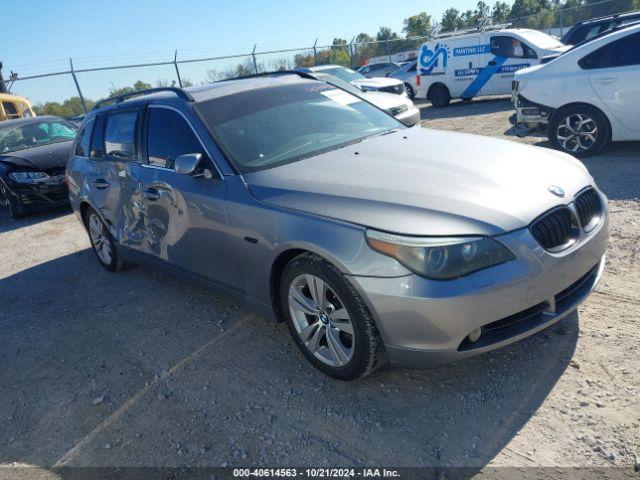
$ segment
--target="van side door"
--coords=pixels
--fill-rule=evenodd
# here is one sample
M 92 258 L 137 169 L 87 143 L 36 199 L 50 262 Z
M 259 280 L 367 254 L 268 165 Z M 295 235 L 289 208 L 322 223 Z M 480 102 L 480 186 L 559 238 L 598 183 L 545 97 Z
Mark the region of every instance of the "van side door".
M 491 83 L 485 80 L 486 69 L 487 65 L 485 53 L 487 49 L 485 43 L 483 34 L 460 38 L 458 41 L 452 43 L 454 47 L 448 49 L 451 51 L 453 67 L 453 79 L 452 96 L 470 99 L 476 96 L 492 94 Z
M 492 84 L 492 90 L 495 95 L 501 95 L 510 94 L 512 90 L 512 83 L 516 71 L 539 63 L 538 55 L 534 49 L 524 41 L 511 34 L 501 33 L 489 34 L 490 40 L 488 58 L 489 77 Z

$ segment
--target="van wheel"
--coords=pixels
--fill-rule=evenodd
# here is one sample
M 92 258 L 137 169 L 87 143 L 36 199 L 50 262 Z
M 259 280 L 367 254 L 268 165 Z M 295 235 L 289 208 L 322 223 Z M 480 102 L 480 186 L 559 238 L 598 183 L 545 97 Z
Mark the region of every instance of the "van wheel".
M 548 137 L 555 148 L 578 157 L 584 157 L 597 154 L 608 143 L 610 136 L 610 128 L 609 123 L 604 114 L 596 108 L 586 105 L 577 105 L 561 109 L 556 114 L 549 125 Z
M 409 98 L 412 100 L 415 98 L 415 92 L 413 88 L 409 83 L 405 83 L 405 90 Z
M 438 85 L 434 87 L 430 93 L 429 99 L 433 106 L 437 108 L 442 108 L 448 106 L 451 100 L 451 97 L 448 89 L 443 85 Z
M 281 310 L 287 322 L 291 335 L 305 357 L 317 368 L 327 375 L 343 380 L 352 380 L 364 377 L 386 362 L 386 353 L 374 321 L 364 302 L 355 289 L 337 268 L 318 256 L 309 253 L 300 255 L 292 260 L 285 268 L 280 284 Z
M 125 266 L 125 264 L 118 254 L 115 245 L 115 241 L 104 223 L 95 210 L 89 208 L 85 214 L 85 224 L 88 231 L 92 248 L 102 267 L 109 271 L 114 272 L 122 270 Z

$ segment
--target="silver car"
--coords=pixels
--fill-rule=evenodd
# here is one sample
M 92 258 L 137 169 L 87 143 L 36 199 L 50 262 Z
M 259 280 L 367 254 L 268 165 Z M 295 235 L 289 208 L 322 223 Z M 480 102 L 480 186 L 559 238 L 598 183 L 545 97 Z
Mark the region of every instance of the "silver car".
M 196 279 L 230 295 L 268 317 L 286 321 L 297 344 L 307 359 L 324 373 L 345 380 L 360 378 L 387 362 L 397 366 L 431 367 L 496 349 L 538 332 L 569 314 L 594 288 L 603 269 L 608 233 L 606 200 L 581 162 L 560 152 L 482 137 L 405 126 L 387 113 L 335 86 L 295 75 L 229 81 L 182 90 L 167 88 L 134 97 L 121 96 L 101 104 L 88 115 L 78 135 L 67 170 L 71 204 L 87 231 L 98 260 L 107 270 L 116 271 L 135 263 L 158 267 L 185 278 Z

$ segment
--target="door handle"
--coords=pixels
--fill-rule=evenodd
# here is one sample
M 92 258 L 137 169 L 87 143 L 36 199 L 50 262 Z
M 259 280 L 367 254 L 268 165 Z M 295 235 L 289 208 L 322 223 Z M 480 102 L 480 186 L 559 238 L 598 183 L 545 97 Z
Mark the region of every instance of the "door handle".
M 608 85 L 617 82 L 617 78 L 613 77 L 606 77 L 604 78 L 600 78 L 593 80 L 597 83 L 601 85 Z
M 98 179 L 94 181 L 93 184 L 97 189 L 105 189 L 109 187 L 111 185 L 106 180 L 102 179 Z
M 160 194 L 158 190 L 154 188 L 148 188 L 142 192 L 143 197 L 149 200 L 156 200 L 160 198 Z

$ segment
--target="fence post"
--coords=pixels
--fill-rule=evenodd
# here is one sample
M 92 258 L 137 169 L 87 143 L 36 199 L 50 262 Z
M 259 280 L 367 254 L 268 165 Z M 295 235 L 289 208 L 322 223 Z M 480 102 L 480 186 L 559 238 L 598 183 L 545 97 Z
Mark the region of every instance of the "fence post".
M 86 114 L 88 112 L 84 98 L 80 88 L 79 83 L 75 74 L 74 68 L 73 65 L 72 58 L 69 58 L 70 66 L 70 72 L 74 81 L 76 87 L 80 98 L 84 113 Z
M 256 45 L 255 43 L 252 52 L 252 56 L 254 67 L 255 72 L 253 73 L 257 74 L 259 73 L 255 54 L 255 51 L 257 47 L 257 43 Z
M 387 37 L 385 40 L 387 53 L 388 55 L 389 62 L 392 63 L 391 54 L 390 50 L 389 41 Z
M 314 65 L 315 66 L 317 66 L 317 54 L 316 47 L 318 39 L 316 37 L 313 47 Z
M 561 5 L 560 8 L 560 37 L 562 38 L 564 33 L 563 30 L 563 9 Z
M 182 82 L 178 66 L 177 59 L 177 50 L 175 50 L 174 59 L 174 64 L 178 81 L 179 87 L 182 88 L 183 88 Z
M 354 50 L 354 42 L 355 38 L 354 36 L 349 44 L 350 65 L 353 69 L 354 65 L 354 61 L 355 57 Z

